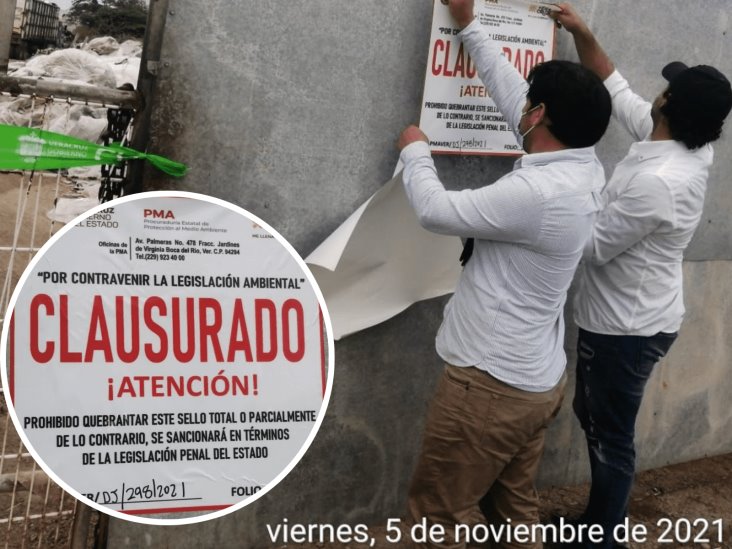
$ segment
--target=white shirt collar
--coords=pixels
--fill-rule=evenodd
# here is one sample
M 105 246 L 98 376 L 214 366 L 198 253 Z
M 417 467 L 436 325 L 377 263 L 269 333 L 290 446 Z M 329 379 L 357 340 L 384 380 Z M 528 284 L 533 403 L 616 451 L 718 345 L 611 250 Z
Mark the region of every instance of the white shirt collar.
M 552 152 L 546 152 L 527 154 L 519 158 L 514 165 L 514 169 L 530 166 L 539 166 L 558 161 L 583 162 L 590 162 L 596 160 L 595 147 L 587 147 L 585 148 L 570 148 Z

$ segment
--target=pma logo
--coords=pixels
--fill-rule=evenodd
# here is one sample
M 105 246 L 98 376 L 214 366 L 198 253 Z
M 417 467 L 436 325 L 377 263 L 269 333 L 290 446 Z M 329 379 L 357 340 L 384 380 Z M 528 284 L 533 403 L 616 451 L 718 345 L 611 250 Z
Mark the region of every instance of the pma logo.
M 552 11 L 551 8 L 545 5 L 537 5 L 531 4 L 529 7 L 529 13 L 538 13 L 539 15 L 548 16 L 550 15 Z
M 173 211 L 169 210 L 144 209 L 144 218 L 163 219 L 175 219 Z

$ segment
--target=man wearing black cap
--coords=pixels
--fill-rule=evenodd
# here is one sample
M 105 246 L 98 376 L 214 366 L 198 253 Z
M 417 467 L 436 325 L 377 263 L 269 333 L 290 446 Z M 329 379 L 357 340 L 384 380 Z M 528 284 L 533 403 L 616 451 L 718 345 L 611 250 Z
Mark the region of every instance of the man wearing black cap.
M 553 17 L 573 35 L 581 63 L 602 78 L 613 99 L 613 114 L 637 140 L 617 167 L 602 193 L 605 203 L 586 246 L 583 264 L 578 271 L 578 288 L 575 300 L 575 319 L 579 327 L 577 377 L 573 407 L 586 435 L 592 478 L 589 500 L 579 524 L 601 524 L 605 533 L 604 544 L 575 545 L 582 547 L 615 547 L 613 528 L 625 519 L 635 468 L 634 429 L 645 385 L 655 364 L 666 354 L 675 339 L 683 319 L 682 268 L 683 254 L 701 218 L 709 169 L 714 156 L 710 143 L 719 138 L 724 120 L 732 107 L 732 92 L 729 81 L 716 69 L 704 65 L 689 67 L 679 62 L 669 63 L 661 73 L 669 84 L 652 104 L 634 94 L 584 22 L 567 3 Z

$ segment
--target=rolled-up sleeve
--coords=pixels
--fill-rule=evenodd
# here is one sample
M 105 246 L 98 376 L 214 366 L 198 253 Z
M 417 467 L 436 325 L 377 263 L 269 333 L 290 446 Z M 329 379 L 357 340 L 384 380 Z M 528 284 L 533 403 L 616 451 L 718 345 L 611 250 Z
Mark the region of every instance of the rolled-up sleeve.
M 402 150 L 401 159 L 404 164 L 403 180 L 407 197 L 423 227 L 435 233 L 532 245 L 536 243 L 539 237 L 543 211 L 540 198 L 532 186 L 520 175 L 513 172 L 505 176 L 495 183 L 475 190 L 451 191 L 446 190 L 438 177 L 427 143 L 419 141 L 411 144 Z

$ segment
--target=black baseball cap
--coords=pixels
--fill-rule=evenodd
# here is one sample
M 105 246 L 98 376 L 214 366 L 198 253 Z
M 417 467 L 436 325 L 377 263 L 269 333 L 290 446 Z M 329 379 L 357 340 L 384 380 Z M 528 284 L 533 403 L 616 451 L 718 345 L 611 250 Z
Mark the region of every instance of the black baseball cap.
M 684 105 L 683 109 L 690 114 L 712 123 L 721 124 L 732 109 L 732 87 L 729 80 L 718 70 L 712 66 L 702 65 L 690 67 L 678 60 L 665 66 L 662 71 L 663 77 L 669 82 L 668 91 L 671 100 Z

